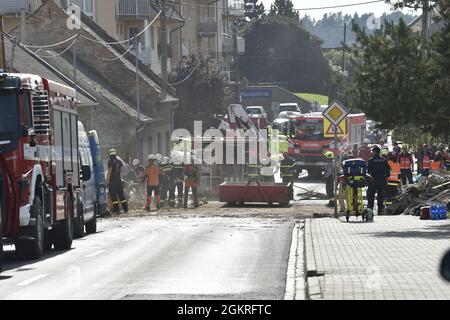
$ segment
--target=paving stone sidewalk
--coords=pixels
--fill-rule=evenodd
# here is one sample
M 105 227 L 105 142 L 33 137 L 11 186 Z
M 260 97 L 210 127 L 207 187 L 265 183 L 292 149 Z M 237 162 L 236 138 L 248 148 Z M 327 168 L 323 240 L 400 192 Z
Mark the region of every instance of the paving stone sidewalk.
M 376 216 L 374 223 L 366 223 L 352 219 L 348 224 L 344 218 L 338 219 L 327 218 L 306 220 L 305 233 L 306 264 L 310 275 L 319 274 L 308 279 L 309 299 L 450 299 L 450 283 L 444 281 L 439 274 L 439 267 L 442 256 L 450 249 L 450 221 L 424 221 L 412 216 Z

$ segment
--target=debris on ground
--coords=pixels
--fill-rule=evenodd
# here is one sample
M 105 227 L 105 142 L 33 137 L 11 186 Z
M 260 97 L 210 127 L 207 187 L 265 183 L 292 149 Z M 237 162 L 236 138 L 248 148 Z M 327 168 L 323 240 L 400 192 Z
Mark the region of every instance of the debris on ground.
M 294 185 L 294 187 L 300 189 L 304 191 L 305 192 L 300 193 L 297 193 L 296 196 L 299 197 L 299 200 L 329 200 L 329 198 L 326 194 L 314 191 L 306 190 L 308 189 L 304 188 Z
M 411 215 L 418 215 L 418 209 L 423 206 L 430 205 L 436 203 L 448 203 L 450 200 L 450 172 L 443 172 L 433 171 L 430 176 L 421 178 L 418 183 L 405 189 L 405 191 L 394 199 L 391 205 L 386 207 L 387 214 L 396 215 L 402 214 Z

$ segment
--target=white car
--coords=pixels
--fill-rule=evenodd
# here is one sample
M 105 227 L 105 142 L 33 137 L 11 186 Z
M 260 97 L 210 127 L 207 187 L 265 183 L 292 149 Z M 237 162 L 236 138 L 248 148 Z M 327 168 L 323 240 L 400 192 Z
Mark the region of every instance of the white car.
M 293 111 L 282 111 L 284 112 L 280 112 L 276 119 L 274 121 L 272 125 L 273 128 L 276 129 L 283 131 L 287 130 L 289 122 L 291 118 L 295 118 L 301 116 L 301 112 Z
M 266 113 L 264 107 L 260 106 L 249 106 L 245 108 L 246 113 L 251 117 L 262 118 L 267 118 L 267 114 Z
M 279 111 L 280 113 L 285 111 L 300 112 L 301 114 L 301 110 L 298 104 L 296 103 L 281 103 L 279 107 Z

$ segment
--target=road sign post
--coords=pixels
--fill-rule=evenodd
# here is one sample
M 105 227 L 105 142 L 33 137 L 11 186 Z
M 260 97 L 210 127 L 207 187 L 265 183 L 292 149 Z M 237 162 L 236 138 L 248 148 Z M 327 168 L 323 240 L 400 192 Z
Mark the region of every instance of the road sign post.
M 337 158 L 338 144 L 338 130 L 340 130 L 340 125 L 342 121 L 346 121 L 346 117 L 347 117 L 349 113 L 343 105 L 336 100 L 335 99 L 323 113 L 324 118 L 325 118 L 330 122 L 333 127 L 334 135 L 334 188 L 334 217 L 338 219 L 338 213 L 337 209 L 338 201 L 338 187 L 337 178 L 339 166 L 339 162 Z M 324 130 L 328 130 L 325 127 Z

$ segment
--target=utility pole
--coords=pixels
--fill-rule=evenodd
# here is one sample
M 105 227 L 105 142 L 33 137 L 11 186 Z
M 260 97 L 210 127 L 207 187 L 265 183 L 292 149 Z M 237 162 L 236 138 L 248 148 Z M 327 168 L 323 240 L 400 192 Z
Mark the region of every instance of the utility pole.
M 429 1 L 425 1 L 423 5 L 422 22 L 422 34 L 424 38 L 424 39 L 428 40 L 430 36 L 431 13 L 431 8 L 430 3 Z
M 165 7 L 166 9 L 166 0 L 162 0 L 160 1 L 161 5 L 160 9 L 161 11 L 160 17 L 161 35 L 161 74 L 163 82 L 162 87 L 161 98 L 163 101 L 166 97 L 167 72 L 167 37 Z
M 140 124 L 140 99 L 139 78 L 139 49 L 138 38 L 136 35 L 134 40 L 135 52 L 135 57 L 136 79 L 136 108 L 137 112 L 138 128 L 136 131 L 136 152 L 137 158 L 140 158 L 140 142 L 139 144 L 140 136 L 138 131 Z
M 346 35 L 347 27 L 347 23 L 344 23 L 344 33 L 343 48 L 343 67 L 342 69 L 345 74 L 347 66 L 346 61 L 346 45 L 347 33 Z
M 4 41 L 3 28 L 3 17 L 4 16 L 0 15 L 0 57 L 0 69 L 2 69 L 6 72 L 7 67 L 6 64 L 6 58 Z
M 75 37 L 75 42 L 73 45 L 73 66 L 74 68 L 73 73 L 74 71 L 73 78 L 73 84 L 75 92 L 75 99 L 77 99 L 77 45 L 79 37 L 78 38 L 78 34 L 76 38 Z
M 234 57 L 235 77 L 235 84 L 236 102 L 239 103 L 241 102 L 240 95 L 240 73 L 238 61 L 238 41 L 237 24 L 235 20 L 232 25 L 233 35 L 233 45 Z

